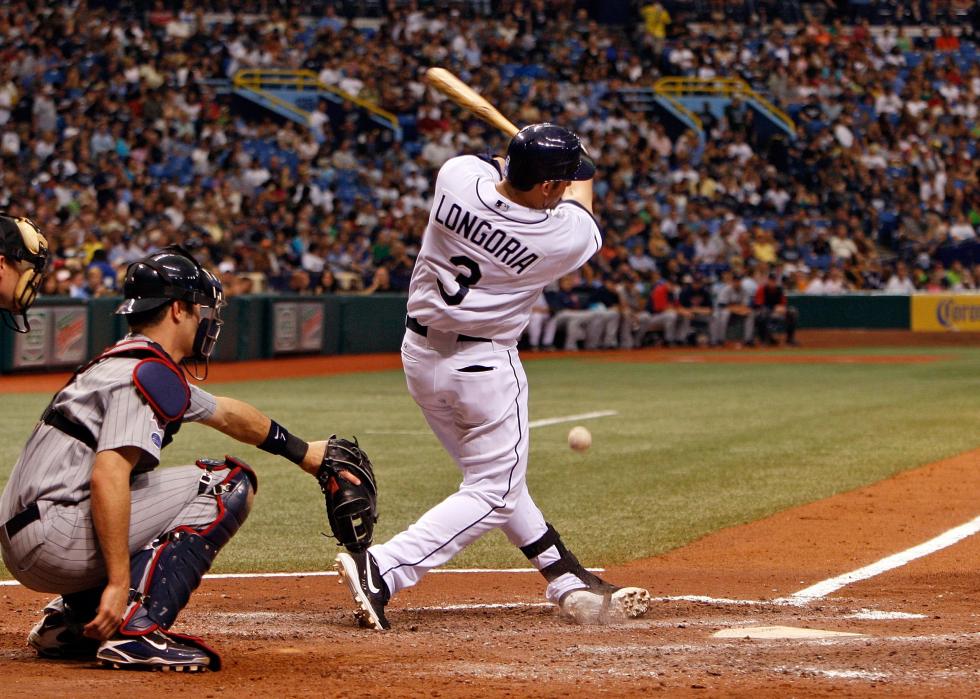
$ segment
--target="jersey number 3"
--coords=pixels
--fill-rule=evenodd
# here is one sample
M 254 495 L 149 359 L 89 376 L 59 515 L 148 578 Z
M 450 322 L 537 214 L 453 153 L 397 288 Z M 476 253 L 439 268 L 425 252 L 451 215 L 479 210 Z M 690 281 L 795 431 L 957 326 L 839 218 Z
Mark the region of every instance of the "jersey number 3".
M 482 273 L 477 262 L 464 255 L 450 257 L 450 263 L 459 268 L 465 268 L 466 272 L 462 272 L 456 275 L 455 279 L 460 289 L 454 294 L 448 294 L 441 281 L 437 280 L 439 291 L 445 303 L 451 306 L 459 305 L 463 300 L 471 287 L 476 285 L 482 277 Z

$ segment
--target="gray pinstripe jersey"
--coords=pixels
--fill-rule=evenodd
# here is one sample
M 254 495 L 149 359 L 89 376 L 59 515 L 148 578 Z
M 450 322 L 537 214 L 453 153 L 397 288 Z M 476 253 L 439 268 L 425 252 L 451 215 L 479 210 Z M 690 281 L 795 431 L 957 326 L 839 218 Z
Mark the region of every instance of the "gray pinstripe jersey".
M 97 451 L 133 446 L 140 448 L 143 453 L 135 470 L 139 472 L 153 469 L 159 462 L 164 431 L 151 408 L 135 389 L 132 374 L 139 359 L 119 357 L 105 359 L 77 376 L 73 382 L 56 396 L 54 405 L 74 421 L 87 427 L 98 440 Z M 95 453 L 79 441 L 46 424 L 39 424 L 30 437 L 15 466 L 0 500 L 0 522 L 4 521 L 37 500 L 68 504 L 78 503 L 90 498 L 90 482 Z M 214 396 L 191 384 L 191 402 L 183 420 L 198 421 L 210 417 L 217 408 Z M 146 339 L 137 335 L 125 339 Z

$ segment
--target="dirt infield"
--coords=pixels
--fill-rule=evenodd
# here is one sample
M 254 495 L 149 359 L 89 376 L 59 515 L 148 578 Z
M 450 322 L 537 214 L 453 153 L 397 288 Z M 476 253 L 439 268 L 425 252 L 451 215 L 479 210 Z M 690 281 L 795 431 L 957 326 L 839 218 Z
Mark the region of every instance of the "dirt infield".
M 88 663 L 38 661 L 24 643 L 25 634 L 47 597 L 18 587 L 0 587 L 0 668 L 6 697 L 62 696 L 68 685 L 77 697 L 132 696 L 166 687 L 200 696 L 526 696 L 557 697 L 670 695 L 778 697 L 789 696 L 975 696 L 980 689 L 980 590 L 975 582 L 980 543 L 976 537 L 800 606 L 773 602 L 817 582 L 844 573 L 921 543 L 977 516 L 975 492 L 980 491 L 980 450 L 905 473 L 893 479 L 742 526 L 723 530 L 682 549 L 605 573 L 610 580 L 645 585 L 659 598 L 646 618 L 602 627 L 577 627 L 563 623 L 541 601 L 542 584 L 536 574 L 434 574 L 393 602 L 389 615 L 394 630 L 383 635 L 355 628 L 349 612 L 349 599 L 335 577 L 206 580 L 181 619 L 179 629 L 206 635 L 225 655 L 223 672 L 184 677 L 107 671 Z M 863 636 L 812 640 L 713 639 L 715 630 L 776 625 L 853 632 Z
M 223 653 L 225 670 L 196 676 L 107 671 L 90 663 L 38 661 L 24 640 L 48 596 L 13 586 L 0 586 L 0 673 L 3 697 L 133 697 L 166 691 L 198 696 L 584 697 L 607 696 L 875 697 L 976 696 L 980 691 L 980 589 L 977 583 L 980 537 L 973 536 L 897 567 L 805 601 L 794 593 L 926 542 L 979 516 L 980 454 L 979 450 L 906 472 L 887 481 L 715 533 L 681 549 L 603 573 L 610 581 L 644 585 L 658 598 L 646 618 L 597 628 L 564 624 L 542 600 L 542 581 L 536 573 L 432 573 L 417 587 L 398 596 L 389 609 L 393 630 L 381 635 L 354 627 L 348 595 L 333 576 L 205 580 L 175 629 L 204 636 Z M 855 636 L 804 640 L 718 639 L 714 632 L 764 626 L 786 626 L 859 633 Z M 345 370 L 397 368 L 397 357 L 376 357 Z M 262 364 L 261 378 L 271 378 L 269 368 L 298 371 L 300 360 Z M 215 380 L 229 380 L 243 365 L 216 367 Z M 338 358 L 317 359 L 313 365 L 339 370 Z M 719 358 L 737 353 L 687 352 L 689 356 Z M 784 357 L 809 356 L 802 350 L 789 350 Z M 806 350 L 820 346 L 804 335 Z M 875 346 L 891 344 L 875 334 Z

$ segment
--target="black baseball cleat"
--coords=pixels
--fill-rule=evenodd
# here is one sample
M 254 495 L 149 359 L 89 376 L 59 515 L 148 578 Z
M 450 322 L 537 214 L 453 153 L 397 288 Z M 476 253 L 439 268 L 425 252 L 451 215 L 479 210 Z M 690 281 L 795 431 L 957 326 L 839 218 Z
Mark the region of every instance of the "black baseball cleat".
M 44 618 L 33 627 L 28 636 L 28 644 L 35 649 L 39 657 L 51 659 L 63 659 L 94 660 L 100 641 L 83 636 L 82 625 L 73 621 L 71 613 L 67 608 L 63 599 L 59 596 L 51 601 L 44 609 Z
M 116 669 L 138 669 L 189 672 L 205 671 L 211 667 L 212 659 L 201 648 L 174 638 L 158 630 L 139 636 L 131 636 L 117 635 L 102 643 L 96 657 L 103 665 Z
M 336 556 L 336 569 L 339 575 L 339 581 L 346 584 L 359 608 L 355 613 L 360 626 L 381 631 L 389 629 L 390 625 L 385 616 L 384 609 L 390 598 L 388 587 L 382 578 L 375 560 L 366 552 L 359 553 L 341 553 Z

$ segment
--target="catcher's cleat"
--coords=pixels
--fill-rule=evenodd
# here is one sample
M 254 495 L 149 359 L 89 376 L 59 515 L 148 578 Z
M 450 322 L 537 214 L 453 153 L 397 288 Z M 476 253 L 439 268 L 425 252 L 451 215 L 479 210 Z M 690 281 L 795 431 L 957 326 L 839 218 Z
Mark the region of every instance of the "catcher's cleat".
M 187 672 L 195 672 L 209 669 L 212 659 L 200 648 L 190 644 L 181 642 L 158 630 L 139 636 L 128 636 L 118 635 L 102 643 L 98 650 L 96 657 L 103 665 L 116 669 L 139 669 Z
M 27 641 L 29 645 L 35 649 L 39 657 L 53 659 L 69 659 L 94 660 L 100 641 L 83 636 L 81 624 L 70 623 L 68 613 L 63 599 L 59 596 L 51 601 L 44 609 L 44 617 L 30 630 Z
M 355 613 L 360 626 L 381 631 L 389 629 L 390 625 L 385 616 L 384 609 L 390 598 L 388 587 L 382 578 L 375 560 L 366 552 L 359 553 L 341 553 L 336 556 L 336 568 L 341 582 L 346 584 L 359 608 Z
M 559 614 L 562 619 L 584 625 L 598 625 L 612 623 L 621 620 L 640 617 L 648 611 L 650 599 L 648 591 L 637 587 L 617 588 L 609 585 L 613 589 L 584 589 L 574 590 L 563 595 L 559 603 Z

